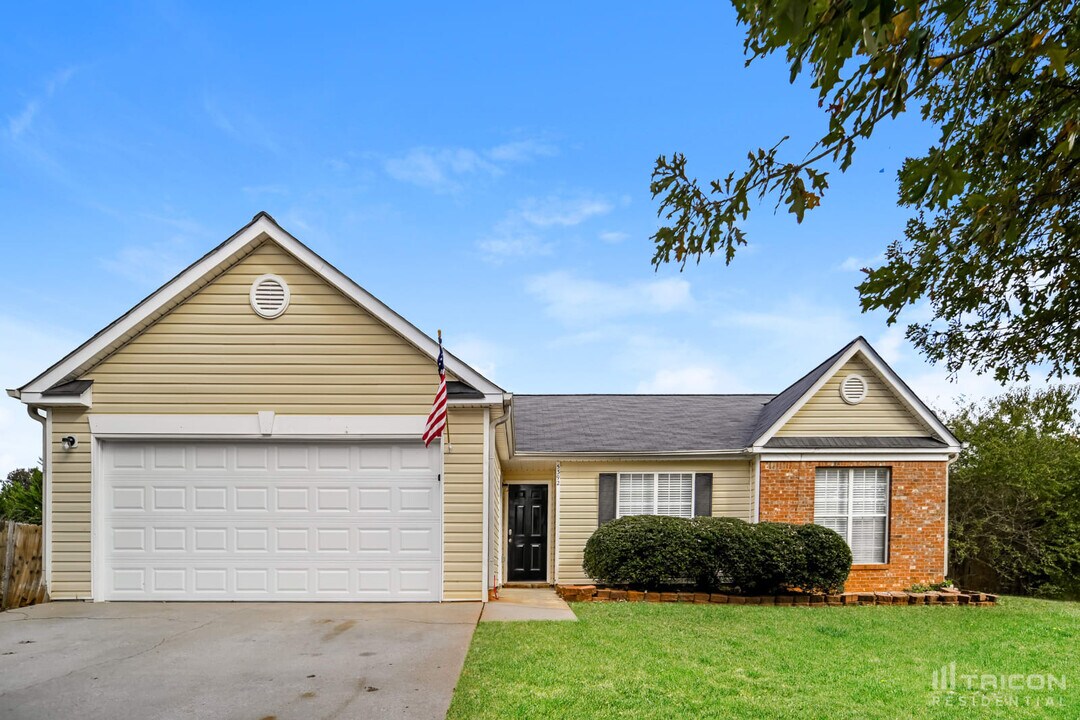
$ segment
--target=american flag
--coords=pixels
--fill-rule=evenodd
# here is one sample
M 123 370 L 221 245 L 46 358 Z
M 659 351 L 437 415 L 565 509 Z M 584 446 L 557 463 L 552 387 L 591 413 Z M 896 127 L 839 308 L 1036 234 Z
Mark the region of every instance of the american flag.
M 446 426 L 447 418 L 447 398 L 446 377 L 443 351 L 440 331 L 439 336 L 439 351 L 437 362 L 439 377 L 439 385 L 434 399 L 432 408 L 428 416 L 423 436 L 423 440 L 426 448 L 437 437 L 441 437 Z

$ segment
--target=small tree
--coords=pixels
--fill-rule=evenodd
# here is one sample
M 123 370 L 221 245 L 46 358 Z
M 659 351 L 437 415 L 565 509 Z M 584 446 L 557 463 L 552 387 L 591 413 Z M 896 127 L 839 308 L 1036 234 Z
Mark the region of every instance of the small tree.
M 42 520 L 42 500 L 43 478 L 41 470 L 37 468 L 20 468 L 10 472 L 4 481 L 0 481 L 0 519 L 40 525 Z
M 1041 391 L 1015 390 L 981 404 L 968 404 L 946 419 L 956 436 L 971 445 L 951 468 L 949 503 L 951 573 L 963 584 L 1016 593 L 1049 596 L 1080 596 L 1080 425 L 1075 407 L 1080 391 L 1077 386 L 1060 386 Z

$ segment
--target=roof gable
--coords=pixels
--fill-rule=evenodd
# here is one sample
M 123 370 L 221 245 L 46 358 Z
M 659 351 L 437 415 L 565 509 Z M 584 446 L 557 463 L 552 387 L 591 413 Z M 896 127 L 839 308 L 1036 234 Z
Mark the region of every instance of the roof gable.
M 434 360 L 438 352 L 438 343 L 425 334 L 323 259 L 281 227 L 266 212 L 260 212 L 249 224 L 187 268 L 115 321 L 17 391 L 9 393 L 28 401 L 41 398 L 41 393 L 56 385 L 77 377 L 120 348 L 178 305 L 207 285 L 264 242 L 272 241 L 329 284 L 390 328 L 422 353 Z M 503 390 L 447 351 L 444 361 L 449 372 L 486 395 L 502 395 Z
M 754 447 L 766 446 L 776 435 L 826 436 L 858 436 L 871 435 L 920 436 L 931 435 L 951 448 L 960 448 L 960 443 L 934 413 L 911 390 L 864 338 L 860 336 L 787 388 L 765 407 L 757 425 L 753 442 Z M 839 374 L 846 369 L 845 376 L 850 372 L 864 375 L 870 386 L 870 397 L 878 395 L 877 404 L 846 406 L 851 409 L 850 420 L 842 416 L 845 406 L 838 393 Z M 822 414 L 827 420 L 816 424 L 797 420 L 807 403 L 825 404 Z M 892 414 L 879 432 L 867 432 L 866 421 L 874 416 L 875 411 Z M 828 416 L 831 412 L 838 417 L 831 431 Z

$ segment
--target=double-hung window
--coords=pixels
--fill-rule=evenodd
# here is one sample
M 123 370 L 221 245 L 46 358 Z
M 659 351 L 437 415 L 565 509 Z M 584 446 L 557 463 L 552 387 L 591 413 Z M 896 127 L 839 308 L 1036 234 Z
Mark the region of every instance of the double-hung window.
M 617 517 L 630 515 L 665 515 L 689 518 L 693 516 L 694 473 L 618 473 L 617 505 Z
M 845 538 L 851 548 L 854 564 L 885 563 L 887 558 L 888 509 L 889 489 L 889 470 L 885 468 L 818 468 L 816 474 L 814 516 L 815 523 L 832 529 Z

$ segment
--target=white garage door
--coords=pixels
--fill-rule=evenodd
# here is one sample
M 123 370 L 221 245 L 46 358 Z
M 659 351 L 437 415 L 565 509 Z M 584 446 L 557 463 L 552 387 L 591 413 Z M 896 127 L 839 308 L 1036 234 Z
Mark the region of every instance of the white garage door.
M 437 445 L 408 444 L 320 443 L 104 442 L 102 503 L 99 519 L 104 600 L 400 600 L 435 601 L 441 596 L 441 501 L 438 475 L 441 462 Z

